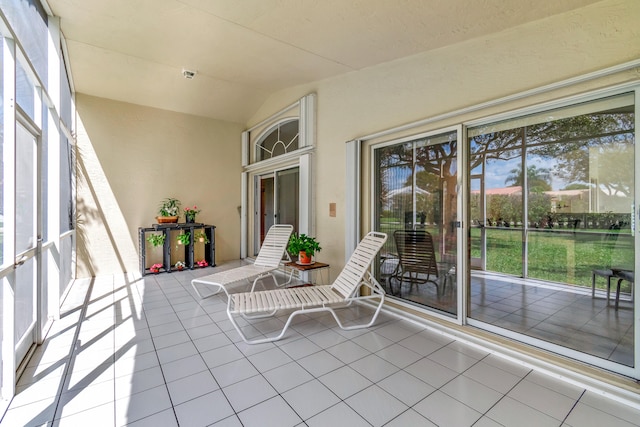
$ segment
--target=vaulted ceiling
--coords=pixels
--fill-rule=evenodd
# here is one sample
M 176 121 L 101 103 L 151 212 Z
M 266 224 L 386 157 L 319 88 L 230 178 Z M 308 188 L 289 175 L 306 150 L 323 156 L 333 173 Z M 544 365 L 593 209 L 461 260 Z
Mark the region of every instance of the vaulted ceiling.
M 246 0 L 47 0 L 52 12 L 61 19 L 61 28 L 67 43 L 72 77 L 76 92 L 127 102 L 235 122 L 245 123 L 270 94 L 285 88 L 324 79 L 475 38 L 479 38 L 593 3 L 598 0 Z M 183 77 L 183 68 L 198 72 L 192 81 Z

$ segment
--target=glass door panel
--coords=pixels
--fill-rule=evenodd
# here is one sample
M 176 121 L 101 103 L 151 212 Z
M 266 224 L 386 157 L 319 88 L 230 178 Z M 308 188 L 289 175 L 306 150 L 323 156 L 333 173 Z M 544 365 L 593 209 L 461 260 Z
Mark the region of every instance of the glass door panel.
M 36 291 L 35 286 L 36 280 L 35 263 L 34 258 L 30 258 L 16 270 L 15 316 L 14 330 L 15 358 L 16 366 L 18 366 L 27 353 L 29 349 L 35 342 L 36 308 Z
M 435 309 L 453 315 L 457 314 L 457 290 L 456 283 L 457 241 L 457 132 L 450 132 L 374 149 L 375 164 L 374 181 L 378 197 L 375 202 L 376 218 L 375 229 L 386 233 L 389 237 L 381 253 L 378 275 L 387 292 L 398 298 Z
M 294 231 L 297 232 L 299 215 L 299 170 L 298 167 L 276 172 L 276 182 L 277 188 L 276 200 L 277 224 L 289 224 L 294 226 Z
M 471 179 L 470 214 L 479 216 L 482 212 L 480 200 L 484 200 L 484 223 L 486 250 L 484 254 L 476 241 L 480 234 L 471 232 L 470 257 L 483 256 L 484 269 L 471 271 L 469 318 L 522 334 L 537 345 L 562 352 L 563 347 L 603 359 L 603 366 L 612 367 L 611 362 L 632 367 L 634 363 L 634 321 L 635 303 L 632 295 L 635 263 L 634 229 L 635 175 L 634 97 L 630 93 L 472 128 L 468 131 L 471 154 L 469 168 L 481 182 Z M 606 288 L 611 279 L 611 289 Z
M 486 243 L 486 270 L 518 276 L 522 276 L 523 259 L 522 250 L 522 216 L 523 212 L 522 203 L 522 186 L 517 179 L 518 167 L 522 160 L 519 150 L 512 150 L 506 158 L 487 159 L 485 163 L 486 177 L 484 184 L 486 205 L 485 217 Z
M 486 239 L 484 197 L 483 181 L 481 176 L 471 176 L 470 183 L 470 191 L 471 191 L 469 203 L 470 217 L 470 247 L 471 268 L 486 269 L 484 262 L 486 258 Z
M 256 197 L 259 193 L 259 205 L 256 211 L 256 239 L 254 248 L 256 256 L 266 235 L 271 226 L 275 224 L 290 224 L 294 226 L 294 231 L 298 231 L 299 215 L 299 167 L 286 169 L 256 177 L 256 184 L 259 188 L 256 193 Z
M 275 221 L 274 192 L 274 179 L 272 175 L 270 176 L 265 176 L 259 177 L 260 187 L 260 206 L 259 210 L 260 214 L 259 219 L 259 227 L 260 231 L 259 236 L 259 244 L 255 249 L 256 255 L 268 231 Z
M 15 324 L 16 366 L 21 361 L 30 347 L 35 342 L 36 306 L 37 294 L 36 290 L 37 280 L 36 270 L 37 266 L 36 258 L 37 250 L 37 168 L 37 139 L 23 126 L 17 123 L 16 130 L 16 256 Z

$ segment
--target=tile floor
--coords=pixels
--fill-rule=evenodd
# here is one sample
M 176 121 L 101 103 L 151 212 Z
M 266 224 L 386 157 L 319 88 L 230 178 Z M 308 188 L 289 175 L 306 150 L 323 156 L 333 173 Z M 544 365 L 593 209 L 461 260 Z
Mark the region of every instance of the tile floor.
M 633 366 L 634 317 L 633 304 L 626 294 L 620 301 L 619 309 L 615 310 L 613 299 L 607 304 L 605 292 L 598 290 L 595 299 L 591 295 L 591 289 L 551 284 L 488 273 L 474 272 L 471 279 L 471 294 L 470 318 L 545 341 L 629 366 Z M 403 299 L 450 313 L 456 313 L 457 295 L 452 286 L 447 286 L 443 295 L 438 294 L 432 284 L 416 286 L 404 285 L 399 296 Z
M 226 304 L 220 296 L 198 300 L 189 284 L 192 277 L 213 272 L 214 268 L 133 279 L 122 276 L 76 282 L 65 302 L 62 318 L 55 323 L 44 344 L 38 348 L 20 379 L 15 397 L 1 422 L 1 426 L 210 426 L 477 426 L 631 426 L 640 424 L 640 411 L 463 343 L 436 332 L 383 312 L 373 328 L 348 332 L 338 329 L 330 316 L 319 314 L 298 317 L 285 338 L 279 342 L 252 346 L 242 343 L 226 316 Z M 284 322 L 280 317 L 245 326 L 251 335 L 270 334 Z M 371 314 L 367 306 L 344 310 L 345 320 Z
M 619 310 L 615 309 L 613 299 L 607 304 L 605 291 L 599 291 L 594 299 L 591 294 L 591 289 L 574 288 L 570 286 L 537 284 L 519 279 L 514 280 L 494 275 L 478 276 L 472 278 L 471 303 L 471 317 L 484 322 L 536 338 L 629 366 L 633 366 L 634 324 L 634 316 L 633 303 L 626 298 L 620 301 Z

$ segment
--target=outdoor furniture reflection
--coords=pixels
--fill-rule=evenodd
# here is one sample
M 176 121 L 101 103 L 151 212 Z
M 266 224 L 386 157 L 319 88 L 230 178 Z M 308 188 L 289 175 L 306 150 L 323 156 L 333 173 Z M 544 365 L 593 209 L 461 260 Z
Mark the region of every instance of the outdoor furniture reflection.
M 631 296 L 633 299 L 634 272 L 630 270 L 615 268 L 610 269 L 597 269 L 592 271 L 592 297 L 595 298 L 595 291 L 596 275 L 607 279 L 606 297 L 607 303 L 609 303 L 611 290 L 611 282 L 614 277 L 618 279 L 616 287 L 615 304 L 615 309 L 619 309 L 619 304 L 621 285 L 623 281 L 628 281 L 631 285 Z
M 615 275 L 618 279 L 616 290 L 615 307 L 617 311 L 619 307 L 619 303 L 621 283 L 626 280 L 626 281 L 630 282 L 631 287 L 630 290 L 631 297 L 633 300 L 634 272 L 629 270 L 620 270 L 612 269 Z
M 390 287 L 393 294 L 399 295 L 402 287 L 404 283 L 408 283 L 411 287 L 423 284 L 432 283 L 436 288 L 436 294 L 440 294 L 438 266 L 436 260 L 434 246 L 432 237 L 430 233 L 423 230 L 395 230 L 394 235 L 398 258 L 398 263 L 395 269 L 389 278 Z M 398 283 L 396 291 L 394 289 L 394 282 Z

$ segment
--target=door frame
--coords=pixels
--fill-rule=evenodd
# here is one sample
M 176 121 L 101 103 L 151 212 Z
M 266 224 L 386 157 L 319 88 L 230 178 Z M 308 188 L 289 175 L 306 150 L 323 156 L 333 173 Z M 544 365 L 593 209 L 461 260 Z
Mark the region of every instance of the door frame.
M 268 179 L 273 179 L 273 224 L 279 224 L 279 200 L 278 177 L 280 172 L 297 169 L 299 186 L 298 194 L 299 198 L 298 208 L 299 212 L 297 224 L 292 224 L 294 227 L 294 231 L 302 233 L 309 233 L 308 226 L 304 226 L 310 222 L 306 219 L 310 216 L 310 208 L 306 205 L 310 202 L 308 187 L 303 187 L 303 182 L 309 182 L 310 167 L 303 167 L 302 159 L 307 157 L 302 156 L 299 163 L 283 165 L 282 166 L 255 174 L 253 180 L 253 233 L 252 244 L 254 252 L 252 256 L 257 254 L 261 245 L 263 216 L 262 196 L 262 181 Z
M 417 305 L 398 298 L 393 298 L 394 303 L 413 310 L 417 307 L 430 315 L 459 325 L 463 324 L 465 313 L 463 313 L 466 294 L 462 272 L 466 271 L 466 258 L 461 255 L 466 254 L 467 241 L 463 238 L 466 234 L 467 224 L 461 219 L 465 217 L 466 204 L 462 202 L 467 186 L 465 183 L 468 172 L 459 166 L 466 160 L 465 145 L 460 143 L 466 136 L 463 126 L 459 124 L 406 136 L 380 142 L 372 143 L 369 147 L 369 170 L 371 175 L 369 179 L 370 191 L 370 229 L 376 222 L 376 209 L 375 205 L 377 198 L 374 182 L 375 164 L 375 150 L 388 146 L 414 141 L 421 138 L 425 138 L 455 132 L 457 140 L 457 147 L 456 162 L 457 166 L 456 183 L 457 194 L 456 203 L 457 214 L 455 219 L 456 225 L 456 247 L 455 266 L 457 273 L 453 285 L 457 288 L 456 313 L 449 313 L 424 305 Z M 393 235 L 387 237 L 392 239 Z

